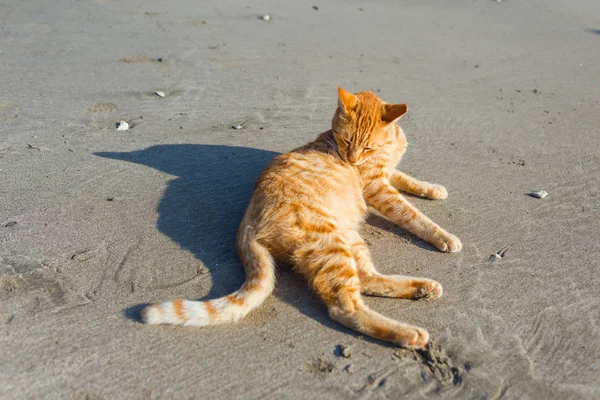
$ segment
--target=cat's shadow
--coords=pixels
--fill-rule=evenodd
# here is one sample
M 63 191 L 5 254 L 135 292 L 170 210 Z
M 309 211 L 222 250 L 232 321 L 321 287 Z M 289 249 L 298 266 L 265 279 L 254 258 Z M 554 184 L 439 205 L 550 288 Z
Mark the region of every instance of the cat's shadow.
M 100 152 L 95 155 L 111 159 L 125 161 L 150 167 L 173 176 L 166 186 L 157 208 L 158 215 L 156 225 L 158 230 L 200 260 L 209 271 L 213 284 L 205 298 L 216 298 L 237 290 L 244 280 L 244 273 L 236 252 L 235 243 L 237 229 L 251 196 L 255 181 L 261 171 L 279 153 L 243 147 L 196 144 L 168 144 L 152 146 L 141 150 L 126 152 Z
M 251 196 L 255 181 L 260 173 L 278 153 L 245 147 L 193 144 L 170 144 L 154 146 L 131 152 L 97 152 L 97 156 L 144 165 L 174 176 L 167 186 L 157 208 L 158 216 L 156 225 L 158 230 L 190 252 L 203 263 L 210 272 L 213 284 L 208 294 L 200 300 L 211 299 L 223 296 L 237 290 L 243 282 L 245 276 L 236 252 L 235 241 L 237 229 Z M 333 329 L 340 330 L 356 336 L 357 334 L 341 326 L 330 319 L 325 308 L 310 291 L 307 283 L 292 272 L 285 270 L 279 273 L 277 296 L 295 307 L 304 314 Z M 137 305 L 124 310 L 124 316 L 139 321 L 139 312 L 143 305 Z M 368 220 L 383 229 L 392 229 L 393 224 L 380 217 L 372 217 Z M 155 299 L 160 301 L 169 299 Z

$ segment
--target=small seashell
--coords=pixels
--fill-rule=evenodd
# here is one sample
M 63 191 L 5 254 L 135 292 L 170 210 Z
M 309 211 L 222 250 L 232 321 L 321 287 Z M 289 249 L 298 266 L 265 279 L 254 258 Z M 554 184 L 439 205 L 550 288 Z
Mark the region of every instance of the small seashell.
M 528 194 L 532 197 L 534 197 L 540 199 L 541 199 L 545 198 L 548 194 L 547 192 L 543 190 L 538 190 L 540 191 L 535 191 Z
M 243 126 L 241 125 L 236 124 L 231 126 L 233 128 L 231 129 L 239 130 L 243 128 Z
M 121 131 L 128 130 L 130 126 L 129 125 L 126 121 L 121 121 L 116 124 L 116 129 Z
M 261 19 L 264 21 L 270 21 L 271 17 L 269 14 L 265 14 L 261 16 Z
M 342 345 L 341 348 L 341 353 L 344 358 L 350 358 L 352 354 L 351 353 L 351 349 L 348 347 Z
M 154 94 L 162 98 L 166 97 L 165 96 L 165 93 L 162 91 L 156 91 Z

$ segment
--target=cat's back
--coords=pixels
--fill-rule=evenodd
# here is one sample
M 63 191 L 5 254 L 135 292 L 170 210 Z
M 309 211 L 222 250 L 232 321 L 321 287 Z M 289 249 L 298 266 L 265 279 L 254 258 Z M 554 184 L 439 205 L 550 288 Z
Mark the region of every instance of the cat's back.
M 366 205 L 363 198 L 360 178 L 356 169 L 342 160 L 333 148 L 321 140 L 318 140 L 284 154 L 278 156 L 267 166 L 258 179 L 249 209 L 254 211 L 251 218 L 260 226 L 264 225 L 293 224 L 299 219 L 311 218 L 309 214 L 313 213 L 316 218 L 327 216 L 334 219 L 340 227 L 347 225 L 355 226 L 362 219 L 366 211 Z
M 306 197 L 313 199 L 323 199 L 328 194 L 356 189 L 360 190 L 360 179 L 356 169 L 344 162 L 326 142 L 316 140 L 275 158 L 262 173 L 257 184 L 257 189 L 274 189 L 289 198 Z

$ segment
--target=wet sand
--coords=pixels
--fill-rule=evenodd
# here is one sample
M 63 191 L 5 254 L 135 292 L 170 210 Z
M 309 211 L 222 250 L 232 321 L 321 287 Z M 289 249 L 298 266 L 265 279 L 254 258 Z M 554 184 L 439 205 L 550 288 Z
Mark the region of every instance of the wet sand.
M 0 397 L 57 399 L 228 398 L 468 398 L 591 399 L 600 397 L 600 274 L 600 132 L 600 4 L 596 1 L 393 1 L 305 3 L 278 1 L 235 2 L 157 1 L 18 2 L 10 0 L 0 5 L 0 322 Z M 235 232 L 259 171 L 276 155 L 301 145 L 330 127 L 338 84 L 351 91 L 372 90 L 389 102 L 408 102 L 410 112 L 400 121 L 411 145 L 399 168 L 419 178 L 445 185 L 450 195 L 446 201 L 412 200 L 422 211 L 463 241 L 463 252 L 445 255 L 378 216 L 369 217 L 362 233 L 381 272 L 426 276 L 442 282 L 445 296 L 431 303 L 368 297 L 368 305 L 390 317 L 427 328 L 433 337 L 431 348 L 416 353 L 353 334 L 329 319 L 326 310 L 301 278 L 288 271 L 279 272 L 276 293 L 238 325 L 209 328 L 149 327 L 138 322 L 139 305 L 176 298 L 213 298 L 236 290 L 245 278 L 235 252 Z M 536 189 L 550 194 L 541 200 L 526 195 Z M 115 124 L 124 119 L 132 129 L 118 132 Z M 340 344 L 352 349 L 348 358 L 339 353 Z M 503 259 L 492 257 L 505 248 Z

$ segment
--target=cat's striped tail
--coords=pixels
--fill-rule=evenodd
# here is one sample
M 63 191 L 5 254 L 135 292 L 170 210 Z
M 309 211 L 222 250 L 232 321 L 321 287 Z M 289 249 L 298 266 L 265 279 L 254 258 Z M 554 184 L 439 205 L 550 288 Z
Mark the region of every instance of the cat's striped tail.
M 147 306 L 141 312 L 142 321 L 149 324 L 166 324 L 190 326 L 205 326 L 237 322 L 251 311 L 261 305 L 264 301 L 273 291 L 275 282 L 274 259 L 265 247 L 258 243 L 248 228 L 241 228 L 238 239 L 238 248 L 246 273 L 246 280 L 239 290 L 227 296 L 207 301 L 200 301 L 178 300 Z

